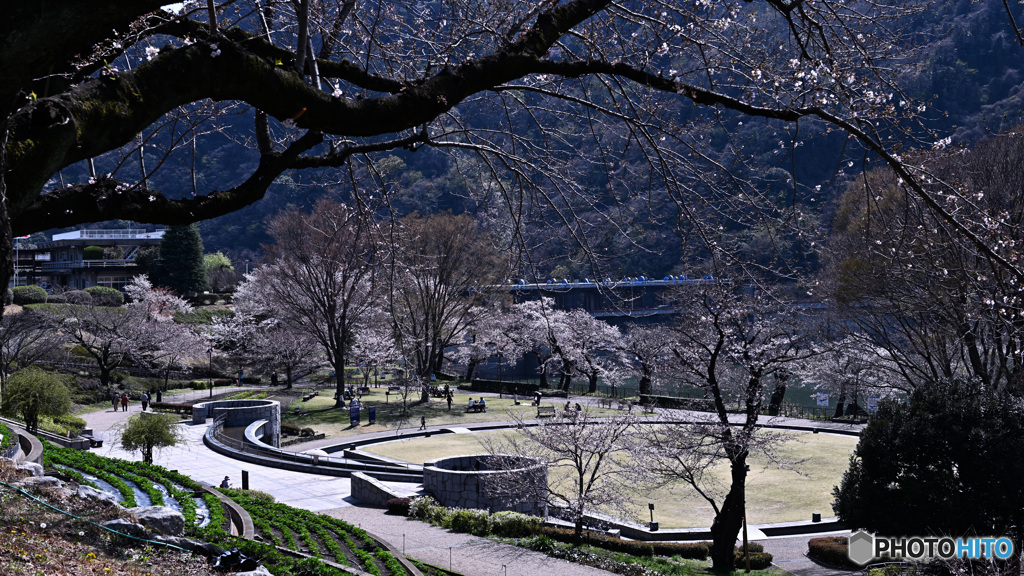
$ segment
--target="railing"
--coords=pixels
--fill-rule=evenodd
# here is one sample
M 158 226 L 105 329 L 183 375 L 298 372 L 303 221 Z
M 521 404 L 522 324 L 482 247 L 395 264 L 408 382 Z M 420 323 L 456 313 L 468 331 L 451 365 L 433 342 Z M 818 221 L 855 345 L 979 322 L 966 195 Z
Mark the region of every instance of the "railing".
M 44 271 L 55 271 L 85 268 L 115 268 L 134 267 L 138 265 L 132 260 L 117 259 L 113 260 L 91 260 L 69 261 L 43 263 L 41 269 Z
M 160 230 L 153 232 L 123 229 L 121 230 L 82 230 L 60 234 L 56 234 L 52 237 L 54 241 L 72 239 L 161 239 L 164 231 Z
M 377 473 L 405 473 L 417 475 L 422 473 L 422 469 L 411 465 L 395 463 L 379 464 L 368 464 L 344 457 L 326 456 L 319 455 L 315 459 L 313 455 L 288 451 L 268 446 L 258 446 L 231 437 L 223 432 L 226 415 L 222 414 L 215 417 L 210 429 L 210 433 L 216 441 L 234 451 L 244 454 L 250 454 L 281 461 L 312 465 L 316 462 L 316 466 L 333 468 L 354 471 L 359 471 L 370 474 Z

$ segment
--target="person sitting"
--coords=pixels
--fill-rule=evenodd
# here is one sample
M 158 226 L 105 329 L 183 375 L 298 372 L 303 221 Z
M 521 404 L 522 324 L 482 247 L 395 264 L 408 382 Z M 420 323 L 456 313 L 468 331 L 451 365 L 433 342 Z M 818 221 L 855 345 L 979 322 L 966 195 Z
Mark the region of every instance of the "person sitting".
M 470 399 L 469 397 L 467 410 L 472 410 L 476 403 L 471 397 Z
M 230 488 L 230 481 L 229 476 L 225 476 L 221 483 L 220 484 L 220 488 Z
M 485 398 L 481 397 L 478 403 L 479 406 L 481 411 L 485 411 L 486 407 Z
M 582 410 L 581 405 L 577 402 L 575 405 L 575 411 L 577 412 L 581 412 Z

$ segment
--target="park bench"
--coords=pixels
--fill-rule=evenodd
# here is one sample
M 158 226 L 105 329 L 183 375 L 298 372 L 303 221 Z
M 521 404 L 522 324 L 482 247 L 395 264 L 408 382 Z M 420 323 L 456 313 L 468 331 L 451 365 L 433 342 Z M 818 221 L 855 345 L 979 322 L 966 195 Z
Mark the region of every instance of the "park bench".
M 401 388 L 400 386 L 389 386 L 388 388 L 388 392 L 391 393 L 400 393 L 402 389 Z
M 598 403 L 600 407 L 609 409 L 612 407 L 613 401 L 611 398 L 599 398 Z
M 479 403 L 473 403 L 467 407 L 467 412 L 486 412 L 486 405 Z
M 103 439 L 90 435 L 83 434 L 81 437 L 84 439 L 88 440 L 91 448 L 97 448 L 102 447 L 103 443 Z
M 628 400 L 620 400 L 618 403 L 618 410 L 626 410 L 631 412 L 633 405 L 632 401 Z
M 643 405 L 642 403 L 643 412 L 646 413 L 654 413 L 655 411 L 655 404 L 653 403 L 644 403 Z
M 554 405 L 545 405 L 537 407 L 537 416 L 538 418 L 546 416 L 554 417 L 556 415 L 556 411 Z

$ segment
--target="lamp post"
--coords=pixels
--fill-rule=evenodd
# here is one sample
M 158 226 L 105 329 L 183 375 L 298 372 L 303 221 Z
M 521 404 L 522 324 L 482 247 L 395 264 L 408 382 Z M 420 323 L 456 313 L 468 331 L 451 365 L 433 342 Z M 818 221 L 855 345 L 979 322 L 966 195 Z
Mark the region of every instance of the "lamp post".
M 654 521 L 653 515 L 654 509 L 654 503 L 649 503 L 648 505 L 651 519 L 649 527 L 650 531 L 658 531 L 658 523 Z
M 209 361 L 208 369 L 209 387 L 209 395 L 212 399 L 213 384 L 212 373 L 212 359 L 213 349 L 212 347 L 208 349 Z

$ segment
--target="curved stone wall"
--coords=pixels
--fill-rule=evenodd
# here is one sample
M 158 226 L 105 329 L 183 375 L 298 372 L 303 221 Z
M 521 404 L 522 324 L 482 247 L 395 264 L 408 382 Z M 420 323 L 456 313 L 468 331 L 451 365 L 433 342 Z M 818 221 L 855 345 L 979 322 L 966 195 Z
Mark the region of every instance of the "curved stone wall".
M 261 420 L 266 420 L 267 424 L 263 429 L 263 438 L 264 442 L 276 448 L 280 447 L 281 408 L 279 401 L 269 400 L 223 400 L 200 403 L 193 405 L 193 423 L 198 424 L 204 423 L 207 418 L 215 418 L 222 414 L 225 415 L 224 427 L 243 427 Z
M 538 493 L 547 488 L 547 468 L 545 463 L 538 459 L 508 455 L 477 454 L 432 460 L 424 464 L 423 490 L 444 506 L 483 509 L 493 512 L 507 510 L 536 515 L 544 515 L 543 494 Z

